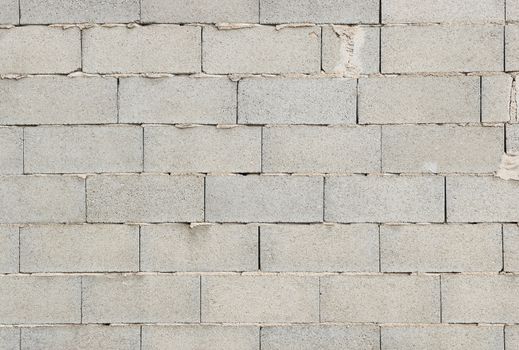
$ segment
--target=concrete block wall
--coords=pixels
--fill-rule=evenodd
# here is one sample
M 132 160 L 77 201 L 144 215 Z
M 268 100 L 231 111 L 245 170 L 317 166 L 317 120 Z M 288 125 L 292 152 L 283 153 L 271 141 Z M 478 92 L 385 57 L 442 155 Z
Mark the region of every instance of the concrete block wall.
M 503 153 L 519 152 L 518 84 L 519 66 L 519 0 L 103 0 L 0 0 L 0 350 L 315 350 L 519 350 L 519 183 L 494 177 Z

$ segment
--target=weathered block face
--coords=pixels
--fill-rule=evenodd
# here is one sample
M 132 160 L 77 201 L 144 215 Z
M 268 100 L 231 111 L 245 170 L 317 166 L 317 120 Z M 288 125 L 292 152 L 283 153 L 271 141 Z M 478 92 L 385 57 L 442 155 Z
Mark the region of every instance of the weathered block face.
M 417 350 L 519 350 L 519 118 L 518 113 L 519 37 L 519 0 L 0 0 L 0 350 Z

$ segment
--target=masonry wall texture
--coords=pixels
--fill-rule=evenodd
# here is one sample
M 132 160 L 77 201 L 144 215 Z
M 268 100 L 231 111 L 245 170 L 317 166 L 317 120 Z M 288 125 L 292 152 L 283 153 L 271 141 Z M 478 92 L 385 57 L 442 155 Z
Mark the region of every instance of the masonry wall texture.
M 0 350 L 519 350 L 519 182 L 496 177 L 502 155 L 519 152 L 519 0 L 0 0 Z

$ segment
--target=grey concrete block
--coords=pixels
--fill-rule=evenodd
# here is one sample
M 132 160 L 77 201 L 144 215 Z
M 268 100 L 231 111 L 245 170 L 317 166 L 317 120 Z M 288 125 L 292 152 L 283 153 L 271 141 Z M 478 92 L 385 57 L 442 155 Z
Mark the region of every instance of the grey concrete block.
M 253 276 L 202 276 L 201 298 L 202 302 L 202 322 L 256 323 L 317 322 L 319 318 L 319 285 L 317 277 L 285 276 L 268 276 L 257 275 Z
M 102 276 L 83 276 L 83 322 L 88 323 L 158 323 L 199 322 L 200 312 L 200 278 L 196 276 L 150 275 L 106 275 Z
M 343 79 L 287 78 L 281 79 L 277 78 L 243 79 L 239 84 L 238 101 L 239 108 L 238 113 L 238 119 L 239 123 L 262 124 L 354 124 L 356 116 L 356 81 L 352 79 Z
M 23 128 L 0 128 L 0 174 L 5 175 L 14 175 L 23 173 Z
M 79 177 L 65 176 L 7 176 L 0 178 L 0 223 L 76 223 L 85 221 L 85 180 Z
M 389 124 L 400 123 L 447 123 L 480 122 L 480 82 L 478 77 L 472 76 L 432 77 L 402 77 L 387 77 L 367 78 L 359 80 L 359 124 L 372 123 Z
M 335 276 L 321 277 L 321 284 L 320 288 L 321 298 L 320 308 L 321 316 L 321 322 L 366 322 L 389 323 L 440 323 L 440 283 L 438 276 L 375 275 Z
M 25 172 L 30 173 L 92 173 L 115 172 L 140 172 L 143 168 L 143 131 L 141 127 L 135 126 L 50 126 L 48 127 L 25 128 Z
M 81 320 L 81 289 L 80 277 L 74 276 L 0 276 L 0 283 L 0 322 L 2 324 L 37 324 L 60 323 L 79 323 Z
M 259 328 L 251 326 L 234 326 L 212 325 L 194 325 L 192 326 L 143 326 L 142 340 L 143 350 L 166 350 L 171 349 L 194 350 L 208 349 L 217 350 L 241 350 L 246 349 L 255 350 L 259 350 Z
M 80 32 L 78 28 L 65 29 L 39 26 L 25 26 L 6 29 L 0 29 L 0 36 L 2 39 L 0 42 L 0 73 L 4 74 L 13 73 L 25 74 L 60 73 L 69 73 L 81 68 L 81 47 Z
M 44 2 L 36 0 L 20 0 L 20 20 L 21 24 L 41 24 L 64 23 L 124 23 L 139 21 L 139 0 L 105 0 L 101 1 L 95 0 L 48 0 Z
M 92 124 L 117 122 L 117 81 L 113 78 L 90 77 L 86 78 L 73 78 L 58 76 L 44 76 L 42 77 L 34 77 L 17 80 L 0 80 L 0 124 Z
M 519 271 L 519 226 L 516 224 L 507 224 L 503 226 L 503 242 L 504 264 L 504 271 L 509 271 L 514 272 Z
M 507 25 L 505 28 L 505 71 L 515 71 L 519 70 L 519 25 L 514 24 L 512 25 Z
M 452 23 L 458 22 L 463 23 L 473 23 L 500 22 L 504 21 L 504 0 L 472 0 L 458 1 L 454 2 L 449 0 L 423 0 L 417 3 L 412 0 L 383 0 L 381 5 L 382 9 L 382 23 L 439 23 L 439 22 Z
M 276 225 L 261 225 L 260 229 L 261 237 L 261 271 L 279 271 L 283 272 L 300 271 L 325 272 L 375 272 L 379 270 L 379 242 L 378 227 L 374 225 Z
M 417 349 L 426 350 L 435 350 L 439 349 L 460 350 L 470 349 L 475 350 L 488 350 L 501 349 L 503 345 L 503 326 L 469 325 L 435 325 L 411 326 L 383 326 L 381 330 L 381 338 L 384 350 L 413 350 Z
M 519 345 L 519 326 L 515 325 L 509 325 L 505 326 L 505 349 L 513 349 L 518 347 Z
M 43 349 L 64 350 L 74 349 L 79 350 L 95 350 L 99 349 L 108 350 L 139 350 L 140 346 L 140 328 L 137 326 L 128 326 L 81 325 L 83 326 L 64 326 L 38 327 L 22 328 L 21 349 L 45 350 Z
M 331 176 L 326 178 L 325 185 L 325 221 L 350 223 L 351 222 L 444 222 L 444 181 L 442 177 L 386 176 Z
M 461 176 L 459 177 L 447 177 L 447 222 L 513 222 L 519 220 L 519 213 L 516 209 L 519 203 L 519 183 L 512 181 L 507 181 L 494 177 Z
M 519 287 L 519 280 L 518 276 L 512 275 L 446 275 L 442 277 L 442 298 L 443 322 L 454 323 L 517 323 L 519 319 L 519 295 L 517 291 Z
M 289 126 L 287 127 L 268 127 L 263 129 L 263 171 L 267 172 L 334 173 L 343 173 L 347 172 L 362 173 L 379 172 L 381 164 L 380 126 L 351 127 Z
M 211 74 L 244 73 L 320 73 L 320 64 L 321 30 L 317 27 L 286 28 L 279 30 L 272 26 L 255 26 L 257 27 L 226 30 L 221 30 L 211 27 L 204 27 L 203 32 L 203 71 Z
M 83 71 L 93 73 L 159 73 L 163 72 L 172 73 L 195 73 L 200 72 L 201 38 L 201 27 L 192 26 L 155 25 L 141 27 L 129 28 L 125 26 L 107 27 L 95 27 L 83 31 Z
M 17 226 L 5 225 L 0 225 L 0 250 L 3 254 L 0 254 L 0 273 L 14 273 L 18 272 L 19 260 L 19 229 Z
M 361 74 L 377 73 L 379 69 L 380 41 L 380 28 L 376 27 L 352 26 L 335 26 L 324 26 L 322 34 L 322 70 L 328 73 Z
M 382 126 L 382 168 L 383 172 L 401 173 L 493 173 L 499 166 L 504 149 L 504 132 L 503 127 L 457 126 L 450 125 L 407 125 L 403 126 Z
M 378 23 L 379 15 L 379 5 L 377 0 L 368 0 L 360 2 L 352 0 L 287 0 L 283 1 L 273 0 L 261 0 L 261 23 L 329 23 L 346 24 L 363 23 Z
M 482 26 L 405 26 L 383 27 L 381 34 L 381 69 L 383 73 L 441 72 L 503 71 L 503 25 L 487 25 Z
M 518 21 L 519 19 L 519 2 L 516 0 L 507 0 L 506 3 L 506 17 L 507 21 Z
M 0 327 L 0 347 L 5 350 L 20 350 L 19 343 L 20 345 L 20 332 L 19 328 L 11 327 Z
M 444 225 L 382 225 L 380 235 L 381 271 L 387 272 L 499 272 L 502 268 L 502 244 L 501 225 L 495 224 L 461 225 L 452 224 Z
M 319 349 L 323 350 L 352 349 L 379 350 L 379 327 L 375 325 L 361 325 L 357 326 L 351 325 L 296 325 L 283 327 L 281 326 L 267 327 L 263 327 L 261 331 L 261 350 L 283 350 L 287 349 L 310 350 Z
M 135 226 L 111 225 L 42 225 L 40 226 L 28 226 L 20 228 L 20 271 L 25 272 L 102 272 L 125 271 L 139 271 L 139 228 Z
M 145 225 L 141 227 L 141 267 L 142 271 L 248 271 L 258 270 L 258 229 L 256 225 L 206 225 L 191 227 L 185 224 L 170 224 L 168 225 Z
M 18 0 L 0 0 L 0 24 L 19 24 L 19 11 Z
M 110 222 L 114 223 L 123 222 L 192 222 L 203 221 L 204 215 L 204 177 L 192 176 L 146 175 L 108 175 L 104 176 L 95 176 L 87 178 L 87 194 L 88 222 Z
M 236 120 L 236 83 L 224 77 L 220 78 L 195 78 L 177 76 L 159 79 L 135 78 L 125 78 L 120 80 L 119 93 L 119 122 L 138 123 L 190 123 L 213 124 L 234 124 Z
M 486 76 L 482 77 L 481 116 L 483 122 L 506 122 L 510 120 L 510 109 L 512 90 L 512 77 L 508 75 L 494 75 L 492 76 Z
M 506 145 L 507 153 L 510 153 L 519 152 L 519 124 L 507 124 L 506 127 Z
M 220 128 L 209 126 L 204 126 L 189 128 L 179 128 L 172 126 L 151 126 L 145 127 L 144 142 L 144 167 L 146 172 L 205 172 L 220 172 L 227 173 L 232 172 L 241 173 L 261 171 L 261 127 L 244 127 Z
M 206 220 L 216 222 L 321 222 L 323 213 L 323 178 L 315 176 L 252 176 L 210 176 L 206 178 Z
M 218 1 L 208 0 L 142 0 L 142 16 L 141 20 L 144 22 L 175 23 L 257 23 L 259 20 L 259 11 L 258 0 L 222 0 Z

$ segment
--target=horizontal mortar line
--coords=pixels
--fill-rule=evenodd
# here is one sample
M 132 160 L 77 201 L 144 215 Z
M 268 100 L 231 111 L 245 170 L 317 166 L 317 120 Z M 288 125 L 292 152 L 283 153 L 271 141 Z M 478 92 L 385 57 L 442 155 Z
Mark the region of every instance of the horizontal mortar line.
M 47 176 L 52 177 L 60 176 L 79 177 L 110 176 L 173 176 L 191 176 L 198 177 L 207 176 L 211 177 L 234 176 L 256 176 L 271 177 L 275 176 L 284 177 L 324 177 L 356 176 L 403 177 L 437 177 L 450 176 L 457 177 L 461 176 L 484 177 L 495 177 L 493 173 L 410 173 L 395 173 L 385 172 L 381 173 L 377 172 L 370 173 L 356 172 L 334 173 L 324 173 L 290 172 L 286 173 L 278 172 L 221 172 L 166 172 L 107 172 L 63 173 L 59 172 L 51 173 L 26 172 L 23 174 L 0 175 L 0 178 L 5 178 L 21 176 L 34 176 L 43 177 Z
M 160 127 L 169 126 L 181 129 L 185 129 L 208 126 L 224 129 L 235 127 L 255 127 L 278 128 L 301 127 L 317 127 L 340 128 L 366 128 L 372 126 L 428 126 L 448 126 L 471 127 L 503 127 L 503 125 L 518 125 L 519 123 L 514 121 L 486 122 L 475 121 L 473 122 L 427 123 L 423 122 L 417 123 L 368 123 L 357 124 L 353 123 L 321 124 L 275 124 L 267 123 L 263 124 L 251 123 L 231 123 L 227 124 L 223 123 L 182 123 L 174 122 L 170 123 L 146 122 L 145 123 L 139 122 L 126 122 L 118 123 L 114 122 L 100 123 L 79 123 L 75 124 L 51 123 L 46 123 L 36 124 L 30 123 L 26 124 L 0 123 L 0 128 L 5 127 L 22 127 L 27 128 L 50 127 L 93 127 L 98 126 L 127 127 L 132 126 L 151 127 L 155 126 Z
M 0 80 L 18 80 L 26 78 L 51 77 L 88 78 L 94 77 L 113 78 L 134 78 L 161 79 L 175 77 L 189 77 L 201 79 L 220 78 L 226 77 L 234 81 L 244 79 L 263 78 L 267 79 L 288 78 L 296 79 L 299 78 L 303 79 L 308 78 L 319 79 L 332 78 L 355 79 L 409 77 L 457 77 L 488 76 L 508 74 L 514 75 L 519 73 L 519 70 L 515 71 L 478 71 L 462 72 L 458 71 L 444 72 L 396 72 L 370 73 L 350 75 L 346 72 L 342 73 L 265 73 L 248 73 L 244 72 L 228 73 L 203 73 L 199 72 L 193 73 L 165 72 L 140 72 L 120 73 L 112 72 L 108 73 L 88 72 L 77 70 L 67 73 L 58 73 L 48 72 L 36 73 L 4 72 L 0 73 Z
M 492 272 L 399 272 L 380 272 L 376 271 L 370 272 L 307 272 L 301 271 L 271 272 L 263 270 L 251 270 L 253 271 L 235 272 L 226 271 L 204 272 L 189 272 L 185 271 L 169 272 L 160 272 L 156 271 L 152 272 L 145 271 L 127 272 L 89 272 L 59 273 L 55 272 L 41 273 L 6 273 L 0 274 L 0 277 L 58 277 L 62 276 L 73 277 L 112 277 L 116 276 L 120 277 L 143 276 L 169 276 L 173 277 L 178 276 L 201 276 L 205 277 L 216 276 L 226 276 L 271 277 L 281 277 L 285 276 L 296 277 L 339 277 L 346 276 L 350 277 L 373 276 L 429 276 L 436 277 L 441 275 L 446 276 L 519 276 L 519 271 L 511 272 L 494 271 Z
M 41 22 L 13 24 L 4 24 L 0 25 L 0 29 L 7 29 L 36 26 L 51 27 L 80 28 L 84 30 L 99 27 L 105 28 L 124 27 L 131 29 L 141 27 L 164 26 L 175 26 L 179 27 L 200 26 L 226 29 L 226 27 L 233 27 L 233 30 L 245 29 L 257 27 L 269 27 L 296 28 L 301 28 L 317 26 L 337 26 L 360 27 L 408 27 L 437 26 L 454 27 L 498 25 L 511 25 L 518 24 L 519 20 L 505 20 L 501 20 L 449 21 L 411 22 L 413 21 L 392 22 L 384 21 L 380 24 L 378 21 L 354 22 L 307 21 L 285 22 L 241 22 L 189 21 L 144 21 L 136 19 L 132 21 L 116 22 Z
M 480 323 L 468 322 L 464 323 L 460 322 L 430 323 L 399 323 L 359 322 L 331 322 L 325 321 L 323 322 L 296 322 L 274 323 L 254 323 L 232 322 L 213 322 L 191 323 L 150 323 L 146 322 L 136 323 L 125 323 L 121 322 L 107 323 L 97 323 L 93 322 L 83 323 L 32 323 L 22 324 L 18 323 L 8 324 L 0 324 L 0 328 L 25 328 L 48 327 L 75 327 L 92 326 L 115 327 L 122 327 L 126 326 L 130 327 L 139 325 L 146 326 L 169 326 L 173 327 L 194 326 L 209 326 L 236 327 L 245 326 L 252 327 L 256 326 L 268 327 L 299 326 L 364 326 L 401 327 L 442 327 L 457 326 L 461 325 L 466 326 L 510 326 L 519 325 L 519 323 Z

